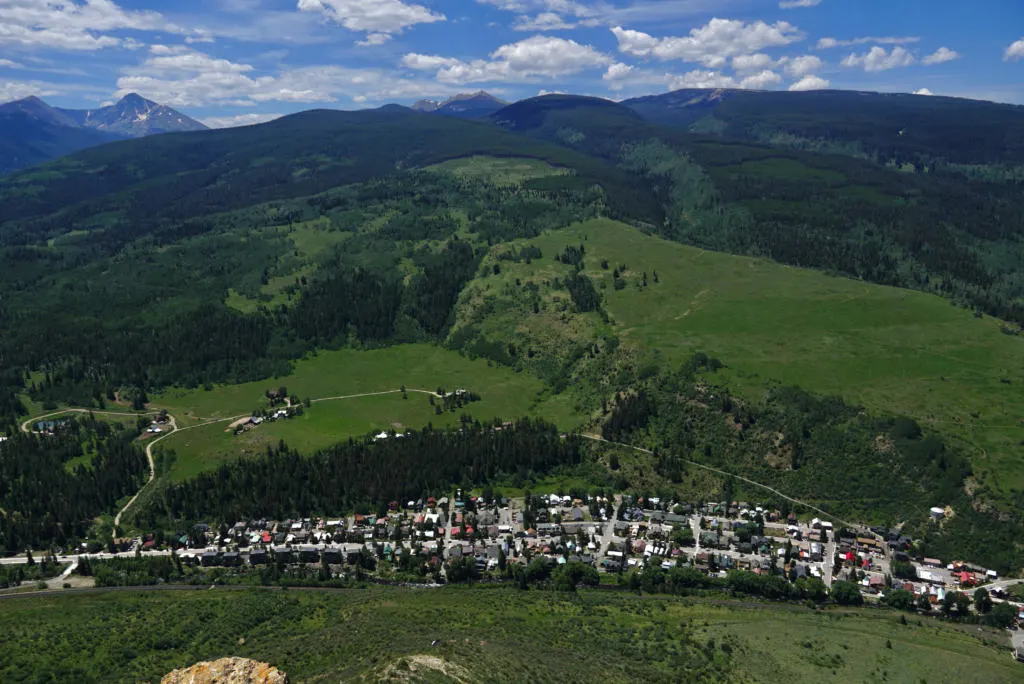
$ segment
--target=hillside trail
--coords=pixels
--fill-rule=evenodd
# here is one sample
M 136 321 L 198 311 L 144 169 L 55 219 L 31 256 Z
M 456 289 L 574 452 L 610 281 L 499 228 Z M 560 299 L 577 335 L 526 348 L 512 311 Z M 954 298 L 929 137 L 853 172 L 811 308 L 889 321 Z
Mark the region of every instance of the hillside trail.
M 828 512 L 815 506 L 791 497 L 769 486 L 738 475 L 703 464 L 686 458 L 682 458 L 686 463 L 727 477 L 731 477 L 746 483 L 766 490 L 788 501 L 805 507 L 817 512 L 830 519 L 834 520 L 851 529 L 859 530 L 873 537 L 877 536 L 861 525 L 844 520 Z M 650 455 L 654 455 L 651 450 L 624 443 L 612 441 L 595 434 L 580 434 L 584 438 L 630 449 Z
M 96 415 L 110 415 L 134 417 L 152 415 L 158 415 L 157 411 L 141 412 L 120 412 L 78 408 L 69 408 L 30 418 L 21 424 L 21 431 L 27 434 L 31 432 L 30 426 L 34 423 L 46 418 L 65 414 L 66 413 L 90 413 Z

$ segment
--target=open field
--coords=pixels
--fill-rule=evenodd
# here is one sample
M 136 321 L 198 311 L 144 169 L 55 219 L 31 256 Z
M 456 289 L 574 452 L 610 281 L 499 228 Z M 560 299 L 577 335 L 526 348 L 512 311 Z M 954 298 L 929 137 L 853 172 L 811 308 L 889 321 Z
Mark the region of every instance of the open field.
M 454 159 L 426 167 L 427 170 L 451 173 L 461 178 L 480 180 L 486 180 L 496 185 L 507 185 L 518 184 L 531 179 L 569 173 L 567 169 L 560 168 L 538 159 L 514 157 L 506 158 L 483 156 L 473 156 Z
M 574 595 L 497 588 L 452 587 L 436 590 L 371 587 L 336 591 L 268 590 L 133 591 L 3 599 L 0 623 L 6 645 L 0 652 L 0 676 L 3 680 L 110 681 L 155 681 L 171 669 L 225 656 L 241 656 L 272 663 L 298 681 L 376 680 L 398 675 L 413 681 L 679 681 L 770 681 L 1019 682 L 1020 665 L 1012 662 L 1002 634 L 983 635 L 999 641 L 999 647 L 983 644 L 978 638 L 927 618 L 901 625 L 896 613 L 885 611 L 814 611 L 795 606 L 694 600 L 590 590 Z
M 497 417 L 512 419 L 527 415 L 537 415 L 568 429 L 576 425 L 568 401 L 563 397 L 545 398 L 543 384 L 536 378 L 479 360 L 473 361 L 451 351 L 424 343 L 365 351 L 353 350 L 325 351 L 297 363 L 290 376 L 243 384 L 218 386 L 209 391 L 176 389 L 152 396 L 151 407 L 166 408 L 178 419 L 179 428 L 193 426 L 209 420 L 245 415 L 266 404 L 265 390 L 285 386 L 292 397 L 318 399 L 397 390 L 404 384 L 407 388 L 433 391 L 440 387 L 450 391 L 460 388 L 476 391 L 482 399 L 457 412 L 437 416 L 424 393 L 409 392 L 406 401 L 398 394 L 315 402 L 301 418 L 265 425 L 239 438 L 224 432 L 228 422 L 188 430 L 164 440 L 162 447 L 175 450 L 177 457 L 171 477 L 181 479 L 232 457 L 263 450 L 265 445 L 283 439 L 291 446 L 308 449 L 322 448 L 346 438 L 399 425 L 412 428 L 453 423 L 464 412 L 482 420 Z
M 569 245 L 586 245 L 585 273 L 597 283 L 621 341 L 674 364 L 699 350 L 719 358 L 730 367 L 721 374 L 731 386 L 755 396 L 768 384 L 777 382 L 827 394 L 835 394 L 879 412 L 909 414 L 924 425 L 960 439 L 969 450 L 980 479 L 998 499 L 1024 487 L 1024 339 L 1001 333 L 999 321 L 987 317 L 980 319 L 938 297 L 914 291 L 885 287 L 760 260 L 705 251 L 656 238 L 611 220 L 595 220 L 527 241 L 545 253 L 542 262 L 506 264 L 502 276 L 510 280 L 552 269 L 551 258 Z M 625 263 L 625 289 L 612 288 L 612 268 Z M 648 273 L 648 288 L 639 287 L 643 272 Z M 601 259 L 609 260 L 609 270 L 600 269 Z

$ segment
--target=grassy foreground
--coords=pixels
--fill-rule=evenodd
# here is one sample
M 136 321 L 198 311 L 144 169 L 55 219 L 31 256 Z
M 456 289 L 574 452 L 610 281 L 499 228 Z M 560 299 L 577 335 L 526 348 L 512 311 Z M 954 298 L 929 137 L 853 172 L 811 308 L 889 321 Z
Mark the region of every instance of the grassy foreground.
M 517 278 L 548 277 L 568 273 L 568 268 L 550 261 L 568 245 L 585 245 L 584 273 L 595 281 L 622 343 L 674 364 L 699 350 L 718 357 L 730 367 L 724 373 L 733 387 L 755 394 L 774 381 L 825 394 L 834 394 L 881 413 L 911 415 L 924 425 L 962 440 L 972 457 L 976 473 L 995 499 L 1007 500 L 1013 490 L 1024 490 L 1024 371 L 1024 339 L 1001 333 L 999 321 L 986 316 L 982 320 L 938 297 L 924 293 L 875 285 L 762 260 L 711 252 L 659 239 L 612 220 L 593 220 L 521 243 L 539 246 L 546 257 L 531 264 L 506 262 L 500 276 L 491 278 L 492 286 L 506 286 Z M 613 288 L 613 268 L 625 264 L 624 289 Z M 641 287 L 643 272 L 648 274 L 648 287 Z M 609 270 L 601 269 L 601 260 L 608 260 Z
M 330 681 L 410 676 L 411 681 L 757 681 L 780 682 L 861 681 L 918 682 L 1018 682 L 1021 671 L 1005 649 L 983 644 L 978 638 L 928 619 L 900 624 L 897 614 L 883 611 L 814 611 L 795 606 L 701 601 L 592 591 L 571 595 L 497 587 L 420 590 L 378 587 L 335 591 L 204 590 L 84 594 L 4 600 L 0 623 L 6 646 L 0 652 L 0 679 L 7 681 L 156 681 L 169 670 L 203 660 L 235 655 L 271 662 L 297 681 Z

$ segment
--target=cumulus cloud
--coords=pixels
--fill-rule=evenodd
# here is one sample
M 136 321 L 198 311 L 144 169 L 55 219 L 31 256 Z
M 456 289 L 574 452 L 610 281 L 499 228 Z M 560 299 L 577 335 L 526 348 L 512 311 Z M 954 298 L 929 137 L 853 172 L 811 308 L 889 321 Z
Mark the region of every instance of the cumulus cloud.
M 311 66 L 260 75 L 252 65 L 216 58 L 183 46 L 171 47 L 159 45 L 153 47 L 148 58 L 139 66 L 125 69 L 117 82 L 116 98 L 134 92 L 169 106 L 244 106 L 267 102 L 318 103 L 338 101 L 342 96 L 361 101 L 423 96 L 437 94 L 438 86 L 434 81 L 403 79 L 386 70 L 369 68 L 363 69 L 334 66 Z
M 57 91 L 49 84 L 37 82 L 0 81 L 0 103 L 21 99 L 32 96 L 37 96 L 42 97 L 57 94 Z
M 189 32 L 169 22 L 159 13 L 152 11 L 126 11 L 111 0 L 63 0 L 59 2 L 42 0 L 1 0 L 0 5 L 0 44 L 29 47 L 39 47 L 72 51 L 91 51 L 120 46 L 132 47 L 138 44 L 131 39 L 122 39 L 105 33 L 120 30 L 157 31 L 180 34 Z
M 815 55 L 803 55 L 785 60 L 785 70 L 787 74 L 793 77 L 798 78 L 808 75 L 820 69 L 823 65 L 823 61 Z
M 920 88 L 912 93 L 916 95 L 928 96 L 932 96 L 934 93 L 927 88 Z
M 956 60 L 960 58 L 960 54 L 946 47 L 940 47 L 938 50 L 922 59 L 922 63 L 925 65 L 934 65 Z
M 821 0 L 780 0 L 779 7 L 783 9 L 805 8 L 817 6 L 821 3 Z
M 780 75 L 770 70 L 764 70 L 758 73 L 748 76 L 742 79 L 739 84 L 739 88 L 748 89 L 761 90 L 770 85 L 775 85 L 781 83 L 782 79 Z
M 694 88 L 698 89 L 715 88 L 733 88 L 737 85 L 734 78 L 717 71 L 707 70 L 694 70 L 681 75 L 667 77 L 668 89 L 673 90 Z
M 421 71 L 436 71 L 436 80 L 448 83 L 464 83 L 494 81 L 525 81 L 540 77 L 557 77 L 571 74 L 612 63 L 611 58 L 588 45 L 583 45 L 571 40 L 547 36 L 534 36 L 525 40 L 499 47 L 489 55 L 489 60 L 478 59 L 467 62 L 460 59 L 410 53 L 403 58 L 402 65 L 408 68 Z
M 617 81 L 627 77 L 634 69 L 634 67 L 623 63 L 615 62 L 610 65 L 602 78 L 607 81 Z
M 756 53 L 745 55 L 739 55 L 732 58 L 732 66 L 735 71 L 747 71 L 764 69 L 775 65 L 776 61 L 770 56 L 764 53 Z
M 446 17 L 421 5 L 405 3 L 401 0 L 298 0 L 297 6 L 300 11 L 318 13 L 349 30 L 371 34 L 388 34 L 399 33 L 406 28 L 419 24 L 445 21 Z
M 209 117 L 202 120 L 202 122 L 211 128 L 226 128 L 259 124 L 269 122 L 285 115 L 277 113 L 248 113 L 239 115 L 218 117 Z
M 790 91 L 806 91 L 827 89 L 830 85 L 830 81 L 814 75 L 807 75 L 798 81 L 791 84 L 788 89 Z
M 845 67 L 861 67 L 868 72 L 878 72 L 912 65 L 915 61 L 913 55 L 902 47 L 896 46 L 890 52 L 879 46 L 873 46 L 869 52 L 862 54 L 851 54 L 842 60 L 841 64 Z
M 890 37 L 862 37 L 844 40 L 837 39 L 832 37 L 826 37 L 819 39 L 816 45 L 816 49 L 829 49 L 839 47 L 845 47 L 873 43 L 879 45 L 902 45 L 915 43 L 920 41 L 920 37 L 913 36 L 901 37 Z
M 803 39 L 804 35 L 794 26 L 784 21 L 768 24 L 762 21 L 747 23 L 741 21 L 715 18 L 702 27 L 692 29 L 687 36 L 658 38 L 645 33 L 616 26 L 611 29 L 617 39 L 620 52 L 639 57 L 695 62 L 714 69 L 722 68 L 729 58 L 757 52 L 765 48 L 783 46 Z
M 1024 59 L 1024 38 L 1021 39 L 1011 44 L 1005 51 L 1003 60 L 1007 61 L 1012 61 Z

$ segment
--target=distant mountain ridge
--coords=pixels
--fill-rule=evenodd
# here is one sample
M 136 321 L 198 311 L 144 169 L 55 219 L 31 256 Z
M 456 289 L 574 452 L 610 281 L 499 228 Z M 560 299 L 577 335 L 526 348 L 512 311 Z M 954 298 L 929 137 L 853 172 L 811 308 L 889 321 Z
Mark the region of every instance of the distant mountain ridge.
M 458 94 L 442 101 L 425 99 L 412 104 L 412 110 L 428 113 L 432 113 L 459 118 L 484 118 L 510 104 L 483 91 L 478 92 Z
M 30 97 L 0 105 L 0 175 L 36 164 L 86 148 L 128 138 L 136 138 L 160 133 L 205 130 L 207 126 L 173 109 L 145 99 L 135 94 L 129 94 L 113 105 L 93 110 L 77 110 L 52 107 L 37 97 Z
M 130 137 L 141 137 L 157 133 L 205 130 L 207 126 L 171 108 L 146 99 L 133 93 L 125 96 L 117 103 L 94 110 L 73 110 L 57 109 L 81 126 L 116 133 Z

